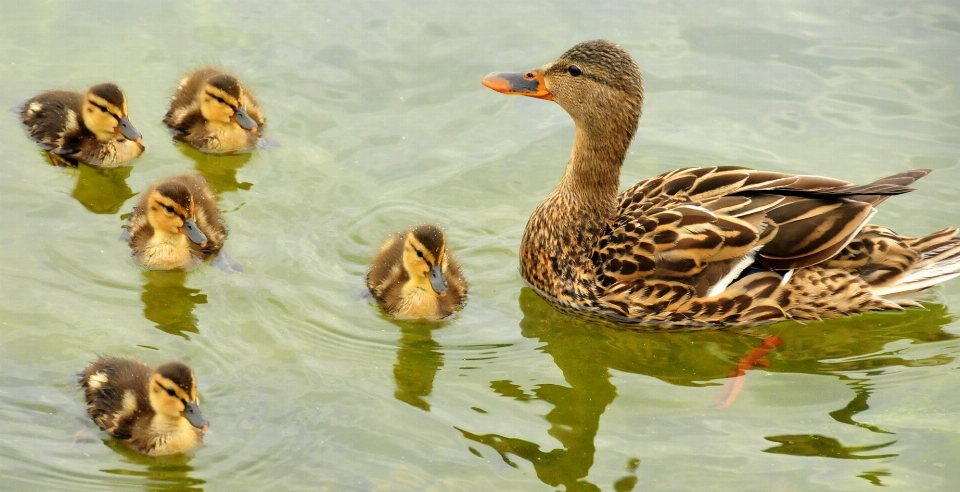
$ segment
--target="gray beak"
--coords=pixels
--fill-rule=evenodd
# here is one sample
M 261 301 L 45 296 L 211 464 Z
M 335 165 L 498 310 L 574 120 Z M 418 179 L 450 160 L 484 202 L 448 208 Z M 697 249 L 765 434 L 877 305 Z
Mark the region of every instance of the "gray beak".
M 241 127 L 245 129 L 253 132 L 257 131 L 258 126 L 255 121 L 251 118 L 243 107 L 235 109 L 234 119 Z
M 119 118 L 119 128 L 122 135 L 126 138 L 130 140 L 139 142 L 142 138 L 141 134 L 131 123 L 127 117 Z
M 202 414 L 197 403 L 195 402 L 190 402 L 185 404 L 184 417 L 195 427 L 204 430 L 209 429 L 209 422 Z
M 197 225 L 194 219 L 185 219 L 183 227 L 184 232 L 192 242 L 202 245 L 206 244 L 207 238 Z
M 430 279 L 432 288 L 438 295 L 442 296 L 446 295 L 448 287 L 447 283 L 444 277 L 440 266 L 430 266 Z

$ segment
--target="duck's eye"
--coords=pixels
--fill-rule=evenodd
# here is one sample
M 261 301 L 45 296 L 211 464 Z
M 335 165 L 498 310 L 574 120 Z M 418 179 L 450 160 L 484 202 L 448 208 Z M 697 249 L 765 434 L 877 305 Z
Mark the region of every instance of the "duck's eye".
M 172 397 L 176 397 L 176 394 L 174 390 L 170 389 L 166 389 L 167 394 Z
M 570 75 L 576 77 L 582 74 L 582 70 L 576 65 L 570 65 L 567 70 Z
M 418 257 L 422 259 L 424 258 L 424 257 L 423 253 L 419 250 L 415 250 Z
M 217 101 L 222 104 L 225 104 L 225 100 L 222 98 L 218 96 L 214 96 Z
M 97 108 L 101 110 L 101 112 L 106 113 L 108 112 L 107 108 L 103 106 L 98 104 L 94 104 Z
M 168 205 L 164 205 L 164 209 L 165 208 L 167 212 L 172 214 L 174 213 L 174 209 L 172 206 Z

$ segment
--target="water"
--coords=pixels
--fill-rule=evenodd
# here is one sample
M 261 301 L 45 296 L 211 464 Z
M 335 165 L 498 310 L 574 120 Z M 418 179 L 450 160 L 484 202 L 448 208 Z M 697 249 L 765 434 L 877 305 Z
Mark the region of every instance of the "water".
M 0 239 L 0 487 L 4 490 L 686 490 L 713 489 L 864 490 L 883 485 L 902 490 L 946 490 L 960 481 L 960 397 L 957 393 L 960 280 L 939 287 L 927 308 L 812 324 L 781 323 L 753 333 L 641 334 L 587 324 L 558 314 L 525 288 L 518 274 L 516 252 L 528 215 L 559 179 L 573 139 L 572 121 L 553 103 L 496 94 L 478 83 L 491 70 L 527 70 L 549 62 L 578 41 L 606 37 L 626 47 L 644 71 L 648 104 L 624 171 L 623 187 L 647 176 L 690 165 L 744 165 L 772 170 L 824 174 L 861 182 L 919 166 L 936 170 L 912 194 L 887 201 L 873 220 L 913 235 L 960 223 L 960 8 L 948 2 L 765 3 L 585 2 L 513 2 L 240 2 L 26 2 L 4 5 L 0 20 L 0 106 L 11 107 L 43 89 L 85 87 L 109 79 L 124 88 L 147 151 L 131 168 L 59 171 L 47 163 L 10 114 L 0 119 Z M 188 455 L 155 460 L 128 453 L 87 420 L 73 376 L 98 354 L 188 362 L 197 373 L 204 413 L 213 424 L 203 447 Z M 189 273 L 143 273 L 117 238 L 138 192 L 165 175 L 192 170 L 202 173 L 217 191 L 231 233 L 225 248 L 245 269 L 233 276 L 208 266 Z M 441 325 L 391 322 L 364 297 L 362 276 L 374 249 L 387 234 L 428 219 L 445 227 L 471 286 L 469 305 L 459 317 Z M 247 157 L 210 157 L 171 142 L 160 121 L 178 77 L 203 62 L 233 70 L 256 93 L 268 116 L 267 133 L 282 145 Z M 711 407 L 737 363 L 769 333 L 783 338 L 764 366 L 748 373 L 738 398 L 725 410 Z

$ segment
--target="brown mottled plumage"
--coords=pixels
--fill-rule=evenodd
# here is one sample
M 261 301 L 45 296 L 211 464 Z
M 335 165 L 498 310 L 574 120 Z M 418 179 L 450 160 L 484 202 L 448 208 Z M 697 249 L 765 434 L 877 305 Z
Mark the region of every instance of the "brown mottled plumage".
M 608 41 L 581 42 L 554 62 L 526 73 L 490 74 L 482 82 L 493 90 L 555 101 L 572 116 L 576 126 L 576 140 L 562 181 L 535 210 L 526 227 L 520 250 L 521 274 L 540 295 L 563 310 L 623 321 L 687 325 L 750 324 L 788 319 L 809 320 L 915 305 L 913 292 L 960 275 L 960 239 L 955 238 L 956 229 L 945 229 L 922 238 L 907 238 L 879 226 L 865 226 L 877 206 L 889 196 L 912 191 L 908 186 L 930 170 L 907 171 L 861 186 L 830 178 L 760 171 L 730 166 L 680 169 L 642 181 L 618 195 L 620 169 L 642 113 L 643 89 L 640 71 L 627 52 Z
M 75 165 L 79 162 L 106 168 L 117 167 L 141 155 L 144 150 L 141 134 L 130 124 L 126 98 L 122 91 L 113 83 L 103 83 L 90 88 L 86 94 L 70 91 L 50 91 L 42 93 L 25 102 L 20 110 L 20 117 L 31 138 L 49 153 L 52 161 L 58 166 Z
M 216 197 L 202 176 L 193 174 L 184 174 L 169 177 L 154 184 L 143 193 L 129 220 L 129 241 L 134 256 L 143 266 L 153 269 L 188 268 L 216 255 L 220 251 L 227 236 L 227 232 L 217 208 Z
M 182 78 L 172 98 L 170 107 L 163 121 L 173 132 L 175 137 L 206 153 L 221 153 L 244 152 L 253 150 L 262 134 L 266 119 L 253 94 L 242 85 L 236 77 L 213 67 L 204 67 L 193 71 Z
M 439 227 L 429 224 L 423 224 L 406 231 L 392 235 L 383 243 L 369 269 L 366 278 L 368 288 L 380 305 L 391 315 L 404 318 L 417 318 L 438 319 L 446 317 L 460 310 L 466 302 L 467 286 L 457 262 L 446 247 L 445 233 Z
M 199 410 L 195 376 L 189 367 L 179 362 L 169 362 L 152 369 L 140 361 L 114 357 L 101 357 L 79 375 L 79 384 L 84 391 L 88 414 L 99 427 L 137 452 L 152 455 L 165 455 L 185 452 L 194 448 L 202 442 L 202 433 L 210 426 Z

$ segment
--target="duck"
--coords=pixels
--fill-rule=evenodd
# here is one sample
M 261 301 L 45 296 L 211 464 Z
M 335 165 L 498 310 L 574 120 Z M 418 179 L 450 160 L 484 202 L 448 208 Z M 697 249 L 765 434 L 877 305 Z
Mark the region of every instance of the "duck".
M 621 168 L 642 114 L 644 91 L 640 69 L 626 50 L 608 40 L 595 40 L 579 43 L 552 62 L 525 72 L 494 72 L 481 79 L 483 85 L 497 92 L 553 101 L 570 115 L 576 127 L 573 149 L 560 182 L 535 209 L 524 228 L 519 250 L 521 277 L 542 298 L 563 312 L 615 323 L 660 327 L 757 325 L 785 320 L 809 321 L 848 316 L 869 311 L 898 310 L 918 305 L 919 291 L 960 275 L 960 244 L 956 228 L 946 228 L 921 237 L 904 236 L 869 222 L 879 204 L 892 196 L 912 191 L 909 185 L 930 172 L 929 168 L 906 171 L 863 185 L 826 177 L 757 170 L 736 166 L 685 167 L 646 179 L 619 193 Z
M 219 254 L 227 235 L 227 231 L 220 214 L 213 191 L 202 176 L 195 174 L 179 174 L 160 180 L 143 192 L 130 217 L 126 233 L 134 258 L 144 267 L 155 270 L 187 269 Z
M 130 122 L 126 96 L 118 86 L 112 83 L 102 83 L 93 86 L 85 93 L 63 90 L 45 91 L 26 101 L 19 110 L 20 117 L 30 138 L 48 153 L 53 163 L 59 167 L 77 166 L 79 162 L 92 166 L 110 168 L 121 166 L 140 156 L 145 150 L 141 134 Z
M 185 75 L 181 80 L 171 99 L 170 107 L 163 120 L 170 129 L 176 139 L 185 142 L 203 153 L 219 154 L 248 152 L 254 149 L 261 136 L 266 119 L 253 94 L 233 75 L 212 67 L 201 67 Z
M 382 244 L 368 270 L 366 277 L 367 287 L 380 306 L 392 316 L 403 319 L 442 319 L 450 316 L 463 309 L 467 298 L 467 284 L 458 263 L 447 246 L 445 232 L 434 224 L 422 224 L 389 236 Z
M 165 363 L 153 368 L 138 360 L 118 357 L 100 357 L 79 374 L 78 381 L 87 402 L 87 413 L 99 427 L 137 452 L 153 456 L 160 456 L 187 452 L 201 445 L 204 431 L 208 430 L 210 424 L 200 411 L 195 374 L 185 363 L 174 361 Z

